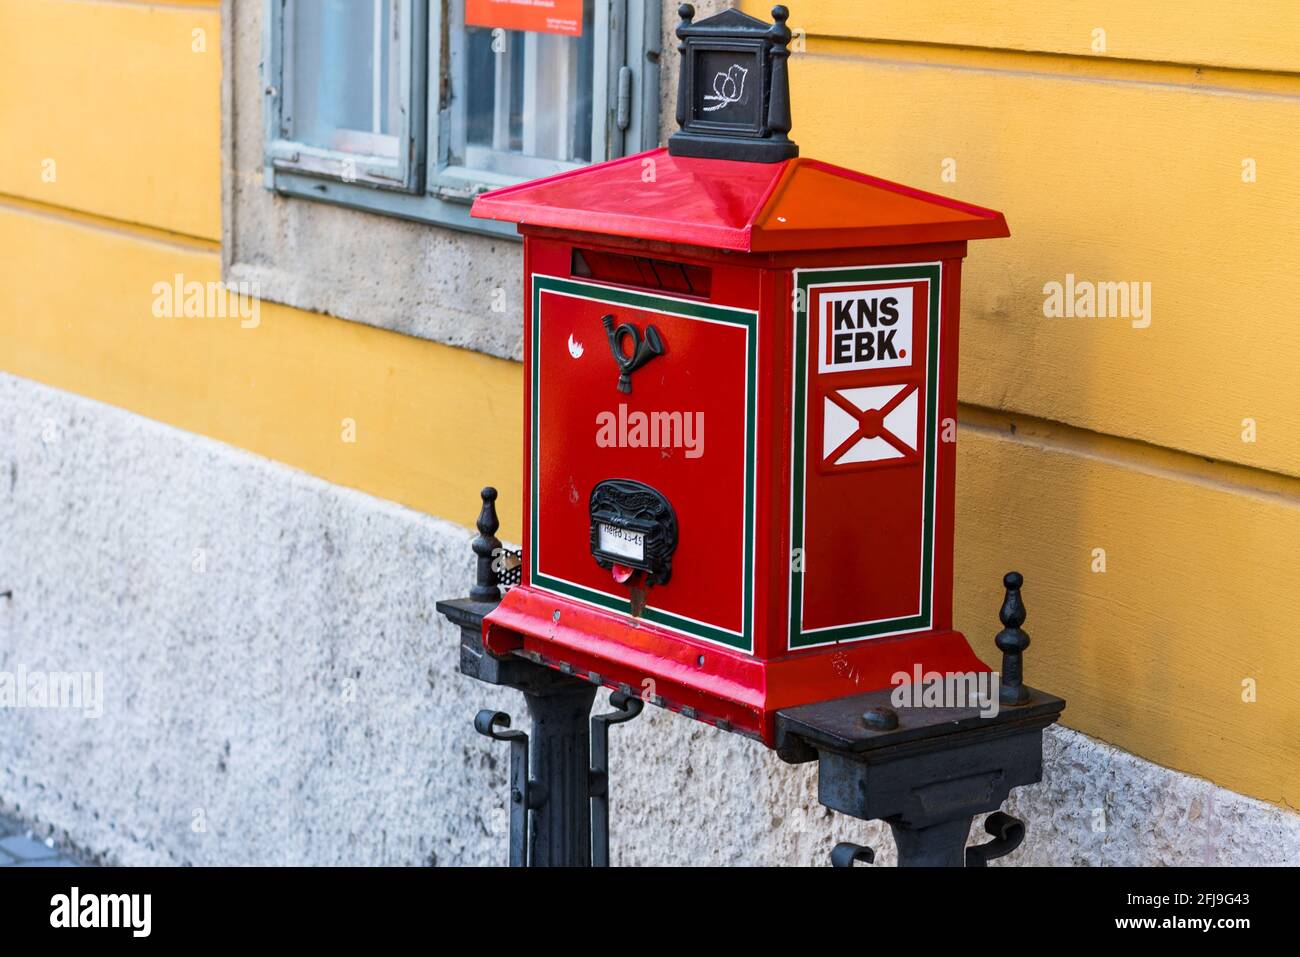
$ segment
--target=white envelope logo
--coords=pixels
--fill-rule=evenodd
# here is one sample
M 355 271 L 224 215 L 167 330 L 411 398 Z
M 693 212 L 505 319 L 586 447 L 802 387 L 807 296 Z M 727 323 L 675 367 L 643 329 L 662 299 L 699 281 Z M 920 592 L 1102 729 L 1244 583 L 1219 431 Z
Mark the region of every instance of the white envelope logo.
M 919 386 L 915 384 L 896 384 L 835 390 L 825 394 L 823 410 L 823 462 L 827 465 L 841 465 L 912 458 L 917 454 L 919 414 Z

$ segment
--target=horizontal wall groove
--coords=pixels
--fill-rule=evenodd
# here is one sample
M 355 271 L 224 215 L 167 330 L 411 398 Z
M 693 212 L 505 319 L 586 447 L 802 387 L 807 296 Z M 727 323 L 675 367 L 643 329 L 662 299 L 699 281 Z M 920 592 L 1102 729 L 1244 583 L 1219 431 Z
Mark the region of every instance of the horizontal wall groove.
M 1251 497 L 1273 504 L 1300 508 L 1300 477 L 1267 469 L 1211 458 L 1134 439 L 1105 434 L 1051 420 L 960 402 L 958 428 L 987 436 L 1075 456 L 1145 474 L 1189 483 L 1220 492 Z
M 1104 56 L 924 42 L 809 35 L 807 51 L 791 58 L 796 70 L 799 56 L 879 63 L 887 65 L 988 72 L 1064 80 L 1133 84 L 1198 92 L 1300 99 L 1300 72 Z
M 46 204 L 9 194 L 0 193 L 0 210 L 16 214 L 45 218 L 102 232 L 114 233 L 125 238 L 159 244 L 189 252 L 198 251 L 219 255 L 221 246 L 219 241 L 177 233 L 144 224 L 125 221 L 88 213 L 68 207 Z

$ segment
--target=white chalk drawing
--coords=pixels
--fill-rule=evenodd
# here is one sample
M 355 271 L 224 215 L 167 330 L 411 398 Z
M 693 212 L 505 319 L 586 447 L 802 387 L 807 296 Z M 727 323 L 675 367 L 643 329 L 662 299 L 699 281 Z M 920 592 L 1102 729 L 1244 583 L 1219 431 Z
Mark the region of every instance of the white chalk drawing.
M 744 96 L 744 86 L 748 70 L 738 64 L 734 64 L 725 72 L 718 72 L 713 79 L 713 94 L 704 96 L 705 102 L 716 102 L 716 105 L 703 107 L 703 112 L 710 112 L 722 109 L 732 103 L 738 102 Z

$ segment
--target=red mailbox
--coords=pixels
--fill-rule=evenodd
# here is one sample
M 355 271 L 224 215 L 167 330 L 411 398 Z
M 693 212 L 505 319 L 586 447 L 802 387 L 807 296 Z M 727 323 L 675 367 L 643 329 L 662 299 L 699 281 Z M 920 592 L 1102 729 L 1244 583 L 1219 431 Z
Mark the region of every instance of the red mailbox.
M 1002 214 L 804 157 L 788 139 L 784 15 L 772 26 L 734 11 L 682 28 L 683 72 L 678 132 L 665 148 L 485 194 L 475 201 L 473 216 L 517 222 L 525 243 L 525 521 L 522 578 L 484 622 L 484 644 L 496 655 L 513 652 L 771 744 L 776 710 L 889 686 L 895 673 L 986 671 L 952 621 L 954 476 L 960 271 L 968 240 L 1009 235 Z

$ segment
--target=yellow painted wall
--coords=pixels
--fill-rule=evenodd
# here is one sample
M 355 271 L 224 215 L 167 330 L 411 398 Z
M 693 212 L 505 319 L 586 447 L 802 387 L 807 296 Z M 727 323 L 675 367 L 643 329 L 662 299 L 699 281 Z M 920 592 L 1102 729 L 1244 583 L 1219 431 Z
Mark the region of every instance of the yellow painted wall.
M 1300 127 L 1300 5 L 1280 2 L 1246 9 L 1209 0 L 1071 3 L 818 0 L 789 6 L 802 50 L 791 59 L 794 136 L 806 154 L 1005 211 L 1012 239 L 973 244 L 964 277 L 957 529 L 956 621 L 991 664 L 1002 571 L 1018 567 L 1027 577 L 1028 678 L 1069 698 L 1066 723 L 1153 760 L 1289 807 L 1300 806 L 1300 654 L 1291 632 L 1300 598 L 1300 349 L 1295 262 L 1300 250 L 1300 157 L 1290 131 Z M 1139 318 L 1046 318 L 1044 286 L 1075 280 L 1151 283 L 1150 324 Z M 742 7 L 761 17 L 770 5 L 744 0 Z M 1251 681 L 1258 700 L 1242 701 Z
M 1300 127 L 1300 6 L 1278 1 L 1248 14 L 1211 0 L 1050 4 L 823 0 L 790 6 L 806 47 L 792 60 L 795 136 L 807 154 L 1005 210 L 1014 238 L 974 245 L 965 277 L 958 499 L 958 623 L 990 661 L 1001 572 L 1016 566 L 1028 576 L 1029 678 L 1070 698 L 1067 723 L 1146 757 L 1282 805 L 1300 804 L 1300 649 L 1290 636 L 1300 579 L 1300 325 L 1295 322 L 1300 157 L 1290 132 Z M 218 278 L 220 61 L 216 4 L 41 0 L 0 1 L 0 367 L 249 449 L 334 481 L 468 524 L 481 483 L 501 485 L 505 535 L 518 538 L 520 368 L 515 364 L 265 302 L 256 330 L 231 321 L 153 317 L 154 284 L 177 274 L 201 282 Z M 1044 318 L 1042 285 L 1070 273 L 1083 280 L 1151 282 L 1152 324 L 1142 330 L 1123 320 Z M 1092 54 L 1093 29 L 1106 30 L 1107 53 Z M 357 443 L 342 442 L 343 419 L 357 421 Z M 1242 159 L 1256 160 L 1257 182 L 1242 182 Z M 1255 419 L 1257 442 L 1241 441 L 1242 419 Z M 56 158 L 58 179 L 43 182 L 41 161 Z M 206 30 L 207 52 L 192 52 L 193 30 Z M 1256 681 L 1258 701 L 1241 701 L 1245 679 Z M 940 179 L 945 158 L 956 161 L 956 182 Z M 1097 548 L 1106 550 L 1106 572 L 1093 572 Z
M 926 66 L 838 54 L 794 61 L 794 101 L 803 147 L 810 155 L 1000 209 L 1011 224 L 1012 239 L 973 246 L 965 278 L 961 395 L 966 402 L 1049 418 L 1106 433 L 1300 476 L 1300 391 L 1268 385 L 1296 379 L 1300 332 L 1292 304 L 1300 300 L 1300 272 L 1285 266 L 1300 246 L 1300 157 L 1291 131 L 1300 126 L 1300 77 L 1291 96 L 1263 96 L 1158 84 L 1058 77 L 1007 69 Z M 1151 283 L 1150 325 L 1142 319 L 1045 318 L 1043 285 L 1071 274 L 1078 280 Z M 887 136 L 820 137 L 836 121 L 841 102 L 817 91 L 846 86 L 871 103 L 872 124 Z M 1242 158 L 1256 160 L 1257 182 L 1242 182 Z M 1240 441 L 1245 417 L 1256 421 L 1258 442 Z M 941 180 L 944 159 L 955 161 L 956 183 Z
M 82 2 L 78 0 L 0 0 L 0 193 L 197 237 L 220 239 L 220 41 L 218 4 Z
M 1255 0 L 1247 6 L 1216 0 L 1057 0 L 1000 0 L 994 3 L 968 3 L 955 0 L 807 0 L 791 4 L 790 26 L 816 38 L 835 37 L 1011 51 L 1037 51 L 1079 56 L 1098 56 L 1145 61 L 1293 71 L 1300 67 L 1300 11 L 1291 0 Z M 765 17 L 772 4 L 746 0 L 739 5 L 754 16 Z M 1104 40 L 1104 54 L 1096 49 L 1098 39 Z
M 522 380 L 516 363 L 265 302 L 245 318 L 155 317 L 155 283 L 218 281 L 220 256 L 212 250 L 39 208 L 0 203 L 0 288 L 8 292 L 0 308 L 0 356 L 4 370 L 76 392 L 251 450 L 337 482 L 469 525 L 477 514 L 479 487 L 495 483 L 501 491 L 503 533 L 518 541 L 520 525 L 516 503 L 521 501 Z
M 1067 697 L 1066 724 L 1165 765 L 1203 775 L 1228 788 L 1300 809 L 1300 686 L 1294 624 L 1300 590 L 1300 562 L 1293 557 L 1300 538 L 1300 510 L 1293 479 L 1275 491 L 1259 487 L 1245 470 L 1187 467 L 1181 456 L 1135 455 L 1127 443 L 1034 420 L 1016 419 L 1016 435 L 1010 436 L 1006 418 L 966 407 L 958 445 L 956 622 L 989 665 L 998 666 L 995 636 L 1003 571 L 1014 568 L 1023 572 L 1031 647 L 1026 656 L 1027 681 Z M 1105 573 L 1094 572 L 1097 548 L 1105 549 Z M 1242 700 L 1246 682 L 1254 683 L 1255 703 Z

